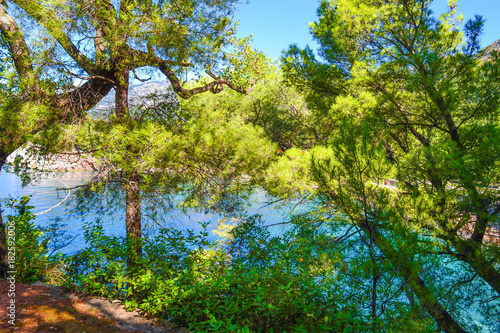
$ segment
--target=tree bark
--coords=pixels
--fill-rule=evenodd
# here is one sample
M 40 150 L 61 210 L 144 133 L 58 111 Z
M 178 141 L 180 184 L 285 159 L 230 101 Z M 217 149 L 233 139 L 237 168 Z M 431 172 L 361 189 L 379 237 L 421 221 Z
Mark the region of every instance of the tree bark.
M 140 182 L 140 178 L 137 170 L 133 170 L 126 179 L 125 189 L 126 195 L 126 230 L 128 246 L 127 251 L 127 262 L 129 269 L 136 266 L 137 261 L 142 257 L 141 234 L 141 205 Z M 115 94 L 115 113 L 118 118 L 122 118 L 129 113 L 128 101 L 129 79 L 129 70 L 126 68 L 116 75 Z
M 107 95 L 114 85 L 112 73 L 103 73 L 103 76 L 97 77 L 93 77 L 89 80 L 79 87 L 67 92 L 54 96 L 51 105 L 58 111 L 57 118 L 64 123 L 70 123 L 76 119 L 81 119 L 86 113 L 86 111 L 97 105 L 102 98 Z
M 128 258 L 127 259 L 129 267 L 133 267 L 137 260 L 142 257 L 141 234 L 141 205 L 140 182 L 139 175 L 134 171 L 129 177 L 125 186 L 126 196 L 126 229 L 128 244 L 127 254 Z
M 118 74 L 116 79 L 115 98 L 115 114 L 120 118 L 124 116 L 124 115 L 128 115 L 129 110 L 128 105 L 129 76 L 129 70 L 125 69 Z

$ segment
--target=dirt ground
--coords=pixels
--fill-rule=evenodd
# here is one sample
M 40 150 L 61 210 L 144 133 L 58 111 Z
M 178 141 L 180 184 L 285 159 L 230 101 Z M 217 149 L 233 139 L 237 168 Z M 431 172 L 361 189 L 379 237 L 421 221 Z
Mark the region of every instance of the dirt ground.
M 15 284 L 15 297 L 9 297 L 10 281 L 0 281 L 0 332 L 17 332 L 21 333 L 44 332 L 97 333 L 115 332 L 119 333 L 146 332 L 157 333 L 161 332 L 176 333 L 188 333 L 187 329 L 177 327 L 171 323 L 165 322 L 160 323 L 145 319 L 136 312 L 128 312 L 116 301 L 110 302 L 103 299 L 78 295 L 66 291 L 59 287 L 37 283 L 33 285 Z M 15 299 L 15 326 L 8 322 L 12 319 L 7 315 L 12 311 L 8 307 L 11 303 L 11 299 Z

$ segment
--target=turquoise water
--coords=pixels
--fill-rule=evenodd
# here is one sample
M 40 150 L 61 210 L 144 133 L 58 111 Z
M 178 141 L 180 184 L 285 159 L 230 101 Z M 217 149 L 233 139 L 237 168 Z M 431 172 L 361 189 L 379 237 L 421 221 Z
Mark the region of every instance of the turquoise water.
M 84 184 L 90 180 L 93 172 L 76 172 L 52 173 L 45 175 L 36 183 L 23 188 L 20 178 L 16 175 L 3 170 L 0 174 L 0 197 L 5 198 L 9 196 L 18 197 L 25 195 L 32 195 L 30 203 L 34 207 L 33 211 L 36 215 L 35 225 L 46 228 L 55 218 L 60 218 L 62 223 L 67 225 L 63 228 L 68 236 L 78 236 L 70 245 L 60 251 L 64 253 L 71 254 L 85 247 L 83 236 L 83 226 L 94 221 L 99 217 L 103 223 L 105 233 L 109 235 L 125 236 L 125 212 L 121 211 L 103 216 L 90 211 L 87 215 L 70 214 L 72 205 L 75 201 L 75 190 L 69 192 L 65 189 Z M 209 223 L 208 229 L 212 230 L 217 227 L 217 221 L 222 217 L 214 214 L 188 213 L 175 209 L 169 212 L 168 217 L 161 222 L 163 227 L 172 227 L 180 229 L 201 230 L 200 223 Z M 267 199 L 265 191 L 257 190 L 252 197 L 252 203 L 247 210 L 249 214 L 261 214 L 266 225 L 278 224 L 286 221 L 289 213 L 278 209 L 274 206 L 265 206 Z M 146 218 L 143 218 L 143 234 L 153 234 L 158 226 Z M 287 226 L 280 225 L 272 227 L 272 233 L 279 233 Z M 10 212 L 2 205 L 4 216 Z M 218 237 L 213 233 L 213 239 Z M 303 206 L 298 209 L 305 210 Z

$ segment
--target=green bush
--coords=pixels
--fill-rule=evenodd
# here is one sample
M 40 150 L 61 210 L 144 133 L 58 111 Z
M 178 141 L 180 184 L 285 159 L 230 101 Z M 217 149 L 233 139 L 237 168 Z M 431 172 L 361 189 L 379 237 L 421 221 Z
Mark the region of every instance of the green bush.
M 162 229 L 158 237 L 143 242 L 144 258 L 127 272 L 126 239 L 104 235 L 100 223 L 90 225 L 86 230 L 85 237 L 89 247 L 67 259 L 67 273 L 72 286 L 86 292 L 124 301 L 128 307 L 141 309 L 145 314 L 165 319 L 198 332 L 320 332 L 357 331 L 357 310 L 346 307 L 342 308 L 336 301 L 337 290 L 330 265 L 324 265 L 317 241 L 291 239 L 294 233 L 287 233 L 282 237 L 273 237 L 266 231 L 257 227 L 258 221 L 250 219 L 231 231 L 230 247 L 208 241 L 208 233 L 205 229 L 199 233 Z
M 19 199 L 15 199 L 10 197 L 6 199 L 6 207 L 12 211 L 13 215 L 8 215 L 5 223 L 7 236 L 7 245 L 11 248 L 15 249 L 15 261 L 10 269 L 16 272 L 16 281 L 22 283 L 32 283 L 40 280 L 44 280 L 48 267 L 49 261 L 48 253 L 47 238 L 43 239 L 43 231 L 34 225 L 35 215 L 30 211 L 34 207 L 29 205 L 30 196 L 24 196 Z M 12 246 L 12 241 L 16 246 Z

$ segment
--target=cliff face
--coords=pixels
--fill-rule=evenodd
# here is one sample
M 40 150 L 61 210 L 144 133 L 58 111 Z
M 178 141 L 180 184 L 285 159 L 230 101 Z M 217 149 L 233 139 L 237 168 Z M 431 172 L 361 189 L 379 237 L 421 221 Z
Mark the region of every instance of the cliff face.
M 479 52 L 479 56 L 482 61 L 486 61 L 491 59 L 492 52 L 495 50 L 500 51 L 500 39 L 499 39 L 485 48 Z
M 131 110 L 149 106 L 154 103 L 154 99 L 160 98 L 169 100 L 173 103 L 176 103 L 177 97 L 170 84 L 168 81 L 157 81 L 155 82 L 148 82 L 131 86 L 129 90 L 129 95 L 128 102 Z M 89 110 L 90 114 L 95 117 L 107 117 L 114 110 L 115 96 L 115 92 L 113 89 L 109 94 L 102 99 L 93 109 Z

